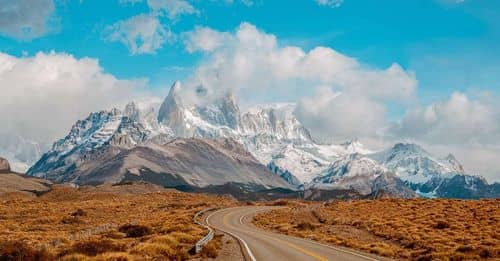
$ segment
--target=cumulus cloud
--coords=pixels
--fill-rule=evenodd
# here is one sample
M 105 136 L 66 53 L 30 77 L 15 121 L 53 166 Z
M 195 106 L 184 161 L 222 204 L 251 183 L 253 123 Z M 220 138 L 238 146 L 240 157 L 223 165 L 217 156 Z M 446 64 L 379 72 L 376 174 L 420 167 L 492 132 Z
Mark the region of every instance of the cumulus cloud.
M 62 53 L 39 53 L 34 56 L 19 58 L 0 52 L 0 90 L 1 94 L 0 111 L 0 121 L 2 125 L 0 132 L 1 141 L 7 141 L 13 137 L 40 144 L 42 148 L 62 137 L 77 120 L 85 117 L 91 112 L 112 107 L 116 105 L 120 106 L 134 98 L 143 95 L 142 87 L 146 84 L 144 80 L 121 80 L 103 71 L 97 60 L 89 58 L 78 59 L 70 55 Z M 0 148 L 7 148 L 7 144 L 0 144 Z
M 198 51 L 209 52 L 213 51 L 221 46 L 231 39 L 231 35 L 228 33 L 216 31 L 210 28 L 197 26 L 193 31 L 187 32 L 183 34 L 184 41 L 187 52 L 192 53 Z
M 197 14 L 200 12 L 186 0 L 145 0 L 153 16 L 165 16 L 172 20 L 178 19 L 177 18 L 182 15 Z M 125 5 L 128 4 L 134 4 L 144 2 L 144 0 L 119 0 L 120 3 Z
M 363 67 L 356 59 L 344 55 L 330 48 L 324 47 L 317 47 L 307 52 L 298 47 L 292 46 L 280 46 L 275 36 L 258 30 L 254 25 L 247 23 L 242 23 L 237 29 L 235 33 L 220 32 L 207 28 L 199 28 L 187 33 L 185 44 L 188 51 L 202 51 L 207 54 L 208 59 L 198 67 L 194 75 L 190 80 L 192 84 L 201 84 L 208 88 L 214 89 L 219 88 L 270 88 L 285 84 L 290 80 L 300 80 L 305 82 L 304 86 L 311 84 L 332 86 L 336 89 L 383 100 L 409 100 L 413 99 L 417 83 L 413 74 L 402 69 L 399 65 L 395 64 L 384 70 Z
M 303 124 L 309 127 L 317 138 L 323 141 L 332 141 L 333 138 L 339 141 L 360 137 L 366 139 L 374 136 L 385 127 L 386 122 L 384 105 L 364 96 L 353 95 L 348 93 L 333 93 L 330 88 L 320 88 L 314 96 L 303 98 L 298 104 L 295 111 L 296 116 L 300 119 Z
M 333 8 L 335 8 L 339 7 L 343 4 L 344 0 L 315 0 L 317 4 L 321 6 L 325 6 Z
M 450 145 L 463 144 L 500 145 L 500 106 L 498 106 L 498 99 L 489 94 L 484 94 L 473 100 L 464 93 L 454 92 L 448 100 L 435 103 L 425 107 L 421 107 L 413 109 L 407 112 L 403 119 L 392 127 L 391 134 L 398 137 L 413 138 L 430 143 Z
M 497 159 L 500 154 L 500 107 L 497 102 L 499 98 L 489 93 L 481 93 L 472 97 L 460 92 L 455 92 L 448 99 L 425 106 L 410 109 L 400 121 L 391 125 L 385 135 L 386 142 L 391 142 L 404 140 L 421 144 L 438 155 L 445 155 L 451 152 L 456 155 L 457 159 L 463 163 L 467 172 L 474 174 L 480 174 L 492 181 L 500 181 L 499 171 L 500 163 Z
M 141 14 L 125 20 L 119 21 L 112 25 L 107 27 L 104 33 L 107 41 L 123 43 L 129 50 L 130 54 L 152 54 L 162 47 L 164 43 L 174 38 L 174 34 L 167 28 L 162 25 L 157 17 L 146 14 Z
M 30 40 L 34 38 L 40 37 L 51 31 L 51 18 L 55 8 L 52 0 L 2 0 L 0 3 L 0 34 L 21 40 Z
M 159 15 L 164 15 L 173 20 L 177 19 L 180 15 L 189 14 L 195 14 L 199 11 L 195 8 L 188 2 L 184 0 L 147 0 L 148 5 L 151 9 L 154 14 Z
M 242 91 L 255 96 L 276 92 L 289 96 L 290 91 L 296 94 L 295 101 L 299 101 L 297 113 L 300 119 L 317 134 L 341 139 L 348 135 L 376 135 L 376 130 L 384 123 L 385 102 L 409 102 L 413 100 L 417 82 L 413 73 L 406 71 L 396 63 L 385 69 L 369 68 L 360 64 L 357 60 L 326 47 L 317 47 L 309 51 L 293 46 L 281 46 L 275 36 L 261 31 L 251 24 L 243 23 L 233 32 L 221 32 L 208 28 L 198 28 L 184 35 L 186 48 L 189 52 L 199 51 L 207 56 L 185 85 L 185 92 L 191 92 L 201 85 L 207 89 L 209 94 L 216 96 L 229 91 Z M 300 82 L 300 88 L 292 91 L 291 86 Z M 365 128 L 358 128 L 362 123 Z

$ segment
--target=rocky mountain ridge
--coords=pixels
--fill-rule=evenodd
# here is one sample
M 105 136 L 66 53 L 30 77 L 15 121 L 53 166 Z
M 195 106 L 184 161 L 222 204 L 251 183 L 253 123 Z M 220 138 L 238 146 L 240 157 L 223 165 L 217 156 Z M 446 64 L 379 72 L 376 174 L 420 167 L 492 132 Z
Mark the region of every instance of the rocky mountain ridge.
M 162 147 L 176 138 L 194 139 L 200 142 L 219 139 L 231 140 L 240 145 L 238 149 L 240 155 L 250 154 L 260 165 L 267 166 L 267 170 L 262 172 L 259 166 L 258 176 L 270 171 L 287 183 L 268 183 L 281 186 L 293 187 L 300 190 L 309 188 L 355 190 L 365 195 L 375 193 L 382 187 L 389 189 L 395 195 L 399 190 L 404 197 L 412 195 L 407 188 L 422 196 L 437 197 L 452 195 L 467 197 L 498 196 L 500 192 L 480 177 L 467 175 L 459 162 L 451 155 L 443 159 L 438 159 L 417 145 L 399 143 L 384 151 L 374 152 L 364 148 L 362 144 L 355 140 L 339 144 L 323 144 L 316 142 L 310 133 L 294 115 L 294 104 L 284 104 L 251 108 L 244 112 L 240 110 L 233 95 L 228 93 L 216 99 L 208 99 L 206 91 L 201 87 L 191 94 L 204 101 L 202 104 L 193 103 L 184 97 L 180 83 L 176 82 L 158 110 L 154 108 L 139 109 L 136 104 L 130 103 L 122 110 L 115 109 L 93 113 L 86 119 L 76 123 L 66 137 L 56 142 L 50 151 L 44 154 L 38 162 L 30 168 L 28 174 L 53 180 L 71 180 L 78 182 L 79 174 L 88 173 L 104 166 L 113 165 L 120 170 L 117 175 L 121 177 L 127 174 L 122 165 L 132 156 L 147 151 L 156 156 Z M 101 161 L 101 165 L 87 164 L 92 161 L 104 158 L 121 163 L 111 165 Z M 187 184 L 196 186 L 215 185 L 211 182 L 196 181 Z M 165 168 L 171 171 L 181 171 L 169 166 L 161 166 L 155 173 Z M 251 182 L 248 180 L 234 180 L 228 179 L 227 182 Z M 457 175 L 467 177 L 463 179 L 455 178 Z M 450 193 L 447 189 L 452 189 L 456 192 Z

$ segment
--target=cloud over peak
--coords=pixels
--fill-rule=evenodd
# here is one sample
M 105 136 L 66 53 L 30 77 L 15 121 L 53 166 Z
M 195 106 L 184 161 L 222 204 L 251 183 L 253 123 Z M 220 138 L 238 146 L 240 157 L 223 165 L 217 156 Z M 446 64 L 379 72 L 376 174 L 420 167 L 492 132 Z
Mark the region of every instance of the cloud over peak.
M 105 40 L 113 42 L 120 42 L 128 48 L 131 54 L 153 54 L 166 42 L 174 38 L 174 34 L 167 28 L 162 25 L 157 17 L 146 14 L 141 14 L 125 20 L 119 21 L 112 25 L 107 27 L 104 33 L 105 35 Z
M 473 99 L 461 92 L 455 92 L 450 96 L 448 100 L 437 102 L 425 107 L 418 107 L 408 111 L 402 120 L 393 126 L 391 134 L 399 137 L 412 138 L 434 144 L 451 145 L 467 144 L 489 146 L 500 146 L 500 108 L 497 104 L 498 99 L 489 94 L 485 94 Z
M 51 144 L 55 140 L 65 134 L 75 121 L 87 115 L 91 112 L 109 108 L 118 104 L 123 104 L 142 95 L 142 88 L 146 83 L 141 80 L 121 80 L 103 71 L 97 59 L 85 58 L 78 59 L 69 54 L 51 52 L 47 53 L 39 52 L 35 56 L 19 58 L 0 52 L 0 84 L 2 92 L 0 106 L 0 111 L 9 113 L 0 113 L 0 121 L 4 127 L 0 131 L 0 137 L 19 137 L 37 142 L 43 145 Z
M 214 95 L 230 90 L 249 93 L 253 96 L 277 94 L 285 96 L 292 92 L 295 96 L 290 98 L 299 102 L 297 113 L 304 123 L 316 133 L 322 136 L 336 137 L 342 139 L 355 133 L 359 135 L 374 136 L 376 131 L 384 125 L 385 117 L 385 102 L 405 103 L 414 100 L 417 82 L 413 73 L 406 71 L 396 63 L 385 69 L 368 68 L 362 65 L 355 59 L 340 53 L 331 48 L 319 46 L 308 51 L 296 46 L 281 46 L 276 36 L 262 31 L 250 23 L 243 23 L 233 32 L 222 32 L 206 27 L 199 27 L 192 31 L 184 34 L 186 49 L 190 52 L 199 51 L 205 53 L 205 58 L 188 81 L 185 88 L 194 90 L 201 85 L 208 89 Z M 300 85 L 299 90 L 293 90 L 294 83 Z M 360 132 L 360 125 L 370 125 Z M 350 115 L 350 117 L 335 117 L 331 115 Z

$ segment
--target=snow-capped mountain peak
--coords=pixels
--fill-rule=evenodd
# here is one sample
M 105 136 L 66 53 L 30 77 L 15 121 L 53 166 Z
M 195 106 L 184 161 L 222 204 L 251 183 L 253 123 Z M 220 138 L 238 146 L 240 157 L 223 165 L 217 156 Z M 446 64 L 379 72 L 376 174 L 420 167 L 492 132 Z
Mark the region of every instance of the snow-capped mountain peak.
M 354 153 L 345 155 L 336 160 L 319 176 L 315 178 L 311 184 L 308 184 L 308 187 L 320 188 L 325 189 L 331 188 L 350 189 L 354 189 L 364 194 L 368 194 L 372 192 L 371 189 L 373 182 L 376 178 L 382 174 L 387 172 L 386 168 L 379 164 L 374 160 L 366 157 L 358 153 Z
M 294 104 L 283 104 L 254 107 L 242 113 L 233 94 L 229 92 L 215 97 L 201 86 L 194 90 L 183 90 L 180 82 L 175 82 L 158 110 L 153 106 L 143 106 L 134 102 L 127 104 L 123 110 L 114 109 L 92 113 L 85 119 L 76 122 L 67 136 L 56 142 L 50 150 L 29 170 L 28 174 L 39 176 L 49 173 L 54 180 L 66 175 L 81 164 L 104 153 L 111 158 L 123 151 L 127 151 L 138 147 L 162 145 L 177 137 L 213 139 L 228 138 L 237 142 L 263 165 L 295 187 L 329 189 L 353 189 L 365 194 L 371 193 L 375 180 L 383 174 L 387 176 L 379 179 L 379 187 L 394 189 L 404 184 L 417 191 L 431 195 L 446 195 L 441 190 L 453 186 L 460 189 L 479 190 L 483 187 L 490 189 L 485 181 L 465 174 L 462 166 L 452 154 L 443 159 L 435 157 L 416 144 L 399 143 L 384 151 L 374 152 L 367 149 L 356 139 L 339 144 L 318 144 L 307 129 L 294 115 Z M 192 102 L 194 97 L 202 103 Z M 465 177 L 452 179 L 457 176 Z
M 448 156 L 444 158 L 444 161 L 448 163 L 449 166 L 455 171 L 459 173 L 464 173 L 465 171 L 461 163 L 457 160 L 453 154 L 449 154 Z
M 78 164 L 87 153 L 98 150 L 103 147 L 110 146 L 125 149 L 129 149 L 153 139 L 158 142 L 164 142 L 172 138 L 171 130 L 151 121 L 151 115 L 152 111 L 148 109 L 144 113 L 139 109 L 136 103 L 132 102 L 125 106 L 123 111 L 116 108 L 90 113 L 88 117 L 83 120 L 78 120 L 72 127 L 69 133 L 63 138 L 55 142 L 50 150 L 42 156 L 38 162 L 28 170 L 28 174 L 36 176 L 43 176 L 48 169 L 58 167 L 62 173 Z

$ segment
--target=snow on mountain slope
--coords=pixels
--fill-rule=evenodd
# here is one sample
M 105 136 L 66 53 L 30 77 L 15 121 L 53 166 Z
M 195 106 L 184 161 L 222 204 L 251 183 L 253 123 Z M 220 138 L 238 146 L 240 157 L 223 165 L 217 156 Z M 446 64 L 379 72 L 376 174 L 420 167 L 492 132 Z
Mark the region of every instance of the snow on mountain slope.
M 53 175 L 63 175 L 69 170 L 78 166 L 85 158 L 90 153 L 111 145 L 120 148 L 128 149 L 147 142 L 151 140 L 166 142 L 172 138 L 172 132 L 168 128 L 148 121 L 150 110 L 146 110 L 146 113 L 142 113 L 137 107 L 136 103 L 129 103 L 123 112 L 117 109 L 108 110 L 91 113 L 86 119 L 77 121 L 71 129 L 68 135 L 54 143 L 51 149 L 42 156 L 39 161 L 28 170 L 27 174 L 34 176 L 43 177 L 50 171 Z
M 75 124 L 68 135 L 54 144 L 29 171 L 30 175 L 41 176 L 48 175 L 55 180 L 62 178 L 83 165 L 93 167 L 87 162 L 105 157 L 110 159 L 121 153 L 142 146 L 146 147 L 165 144 L 176 137 L 185 138 L 220 139 L 224 138 L 236 141 L 263 165 L 287 182 L 297 188 L 341 189 L 355 189 L 365 194 L 373 193 L 373 189 L 385 188 L 393 193 L 404 184 L 422 195 L 446 195 L 448 188 L 456 192 L 452 195 L 484 195 L 470 190 L 493 190 L 484 182 L 477 177 L 465 175 L 462 165 L 451 154 L 443 159 L 435 157 L 417 145 L 399 143 L 389 149 L 379 152 L 374 152 L 365 148 L 358 140 L 352 140 L 338 145 L 332 144 L 321 144 L 315 141 L 308 129 L 303 126 L 294 115 L 294 104 L 282 104 L 253 107 L 242 113 L 231 92 L 214 99 L 208 99 L 206 90 L 199 86 L 194 93 L 184 96 L 180 83 L 176 82 L 157 111 L 154 106 L 144 106 L 133 103 L 128 104 L 122 111 L 116 109 L 93 113 L 86 119 Z M 191 102 L 190 95 L 195 95 L 197 99 L 203 101 L 199 104 Z M 462 174 L 464 179 L 452 178 Z M 387 175 L 375 182 L 381 174 Z M 412 193 L 403 193 L 406 197 Z
M 176 136 L 185 137 L 215 138 L 222 137 L 231 138 L 238 141 L 262 163 L 266 165 L 271 164 L 275 171 L 286 172 L 301 183 L 309 180 L 322 170 L 315 170 L 316 161 L 320 165 L 328 163 L 326 157 L 314 155 L 306 150 L 315 150 L 306 147 L 315 145 L 313 140 L 308 130 L 300 124 L 293 114 L 294 105 L 289 104 L 277 106 L 255 107 L 244 113 L 241 112 L 232 94 L 228 94 L 210 104 L 196 105 L 190 105 L 183 101 L 180 92 L 181 85 L 177 81 L 171 89 L 161 107 L 158 116 L 158 122 L 167 125 L 175 132 Z M 303 158 L 298 163 L 294 163 L 297 158 Z M 204 92 L 200 92 L 196 95 L 204 95 Z M 289 159 L 287 153 L 295 159 Z M 292 160 L 295 165 L 288 164 Z M 316 148 L 317 154 L 321 153 Z
M 70 182 L 82 185 L 91 184 L 116 183 L 139 180 L 170 187 L 185 186 L 204 187 L 210 185 L 222 185 L 229 182 L 261 186 L 268 188 L 280 187 L 285 188 L 291 188 L 289 184 L 269 171 L 265 166 L 260 163 L 238 143 L 230 139 L 216 139 L 177 138 L 163 145 L 153 144 L 147 144 L 120 151 L 120 153 L 110 153 L 101 150 L 100 157 L 92 160 L 84 161 L 70 172 L 55 181 L 62 182 Z
M 56 142 L 51 150 L 44 155 L 42 162 L 38 163 L 29 170 L 31 175 L 41 175 L 47 164 L 68 169 L 74 164 L 78 164 L 80 158 L 86 153 L 110 144 L 127 149 L 145 143 L 163 143 L 173 137 L 195 137 L 212 139 L 221 138 L 230 138 L 239 142 L 256 158 L 274 172 L 296 185 L 300 185 L 309 182 L 327 168 L 332 161 L 343 155 L 350 153 L 369 153 L 358 141 L 352 141 L 339 145 L 331 145 L 317 144 L 307 129 L 294 116 L 295 104 L 279 104 L 253 107 L 242 113 L 232 94 L 228 93 L 214 100 L 205 99 L 206 92 L 200 86 L 193 95 L 204 102 L 200 105 L 191 103 L 185 97 L 180 82 L 175 82 L 157 112 L 153 107 L 140 108 L 136 103 L 129 103 L 122 111 L 116 109 L 91 114 L 87 119 L 77 122 L 66 138 Z
M 302 146 L 290 143 L 274 154 L 270 163 L 270 167 L 274 167 L 273 172 L 280 174 L 287 172 L 291 174 L 299 181 L 298 185 L 309 182 L 321 172 L 328 167 L 330 161 L 328 159 L 322 158 L 304 149 L 304 146 Z
M 373 160 L 358 153 L 353 153 L 341 157 L 333 162 L 322 174 L 317 177 L 310 183 L 306 185 L 306 188 L 337 189 L 353 189 L 363 194 L 369 194 L 372 192 L 371 188 L 375 179 L 382 174 L 387 172 L 387 169 Z
M 442 159 L 437 158 L 416 144 L 407 144 L 399 143 L 384 151 L 366 155 L 396 174 L 398 178 L 404 181 L 406 185 L 415 191 L 420 195 L 426 197 L 444 197 L 467 198 L 496 197 L 500 196 L 499 184 L 488 184 L 486 180 L 480 176 L 466 174 L 463 167 L 454 156 L 450 154 L 446 157 Z
M 440 160 L 436 158 L 416 144 L 407 144 L 399 143 L 387 150 L 368 155 L 369 157 L 374 159 L 378 162 L 397 174 L 403 180 L 415 184 L 422 184 L 430 181 L 434 177 L 449 177 L 459 173 L 463 173 L 463 169 L 453 156 L 449 156 L 447 160 Z

